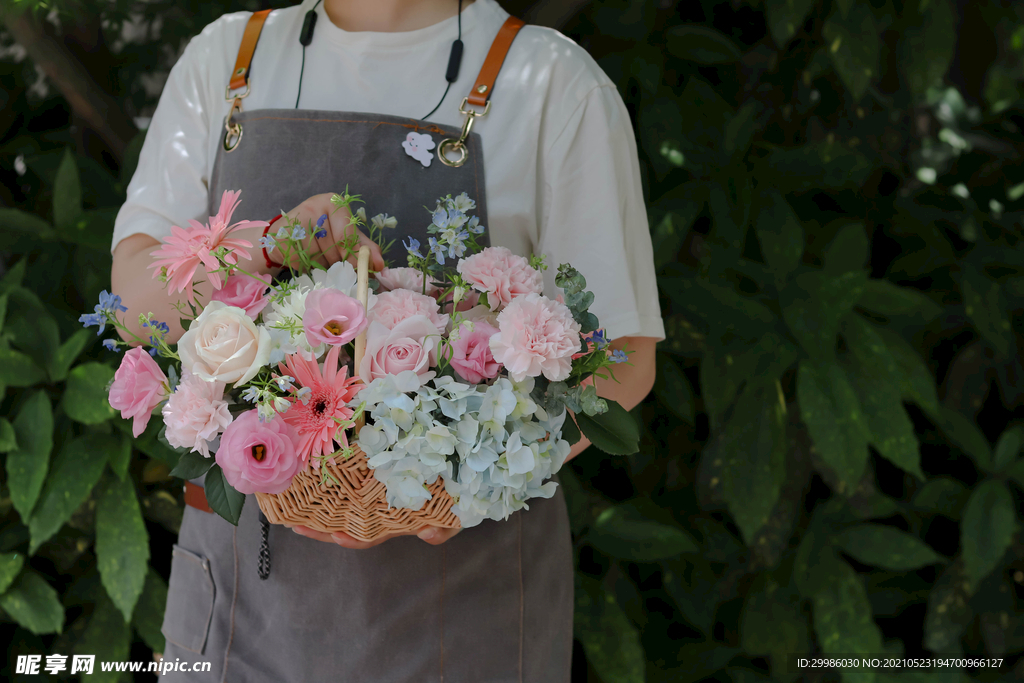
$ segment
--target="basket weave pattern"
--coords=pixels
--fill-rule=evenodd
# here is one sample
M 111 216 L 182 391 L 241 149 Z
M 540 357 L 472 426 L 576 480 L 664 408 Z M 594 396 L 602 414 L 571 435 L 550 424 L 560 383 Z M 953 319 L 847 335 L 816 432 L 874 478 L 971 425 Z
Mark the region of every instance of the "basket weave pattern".
M 361 541 L 370 541 L 389 534 L 408 531 L 417 531 L 425 526 L 456 528 L 461 524 L 451 509 L 453 501 L 446 491 L 441 476 L 428 488 L 432 497 L 419 511 L 400 508 L 388 508 L 385 485 L 376 479 L 367 465 L 367 457 L 358 447 L 354 446 L 355 453 L 347 459 L 339 457 L 324 461 L 322 465 L 341 485 L 328 481 L 326 486 L 321 485 L 321 474 L 307 466 L 294 477 L 288 489 L 279 494 L 255 493 L 258 504 L 271 523 L 301 525 L 323 532 L 341 531 Z
M 441 477 L 428 487 L 431 497 L 419 511 L 400 508 L 389 509 L 386 497 L 386 486 L 375 478 L 367 463 L 367 456 L 353 443 L 354 454 L 347 458 L 339 456 L 324 460 L 322 464 L 340 485 L 328 480 L 326 486 L 321 484 L 322 475 L 308 464 L 294 476 L 288 489 L 279 494 L 255 493 L 257 502 L 269 521 L 275 524 L 303 525 L 317 531 L 329 533 L 340 531 L 362 541 L 371 541 L 389 534 L 418 530 L 427 526 L 458 529 L 460 521 L 451 510 L 453 501 L 446 491 Z M 359 251 L 357 265 L 358 284 L 357 297 L 365 308 L 367 301 L 369 248 L 364 246 Z M 358 368 L 365 348 L 365 331 L 355 339 L 354 367 Z M 360 418 L 349 434 L 350 443 L 363 423 Z

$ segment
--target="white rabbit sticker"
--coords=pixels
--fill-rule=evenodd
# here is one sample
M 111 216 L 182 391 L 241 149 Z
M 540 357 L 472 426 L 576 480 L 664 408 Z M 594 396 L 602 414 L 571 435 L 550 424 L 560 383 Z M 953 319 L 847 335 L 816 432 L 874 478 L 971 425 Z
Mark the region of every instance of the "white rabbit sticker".
M 431 151 L 436 145 L 429 134 L 422 134 L 415 132 L 409 132 L 402 144 L 407 155 L 420 162 L 425 167 L 429 167 L 433 157 Z

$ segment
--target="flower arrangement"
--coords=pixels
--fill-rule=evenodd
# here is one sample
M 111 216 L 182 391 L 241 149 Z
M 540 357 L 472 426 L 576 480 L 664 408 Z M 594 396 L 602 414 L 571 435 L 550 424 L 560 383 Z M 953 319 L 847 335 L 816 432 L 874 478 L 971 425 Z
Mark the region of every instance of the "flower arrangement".
M 591 377 L 613 377 L 613 365 L 628 361 L 626 351 L 613 350 L 590 307 L 593 301 L 582 275 L 566 264 L 559 267 L 554 281 L 564 291 L 555 300 L 544 296 L 544 258 L 519 256 L 502 247 L 481 247 L 478 237 L 485 232 L 467 195 L 441 197 L 430 217 L 427 246 L 412 238 L 403 243 L 407 264 L 375 272 L 360 302 L 358 273 L 349 261 L 359 243 L 356 233 L 336 245 L 346 259 L 323 267 L 313 238 L 326 236 L 325 215 L 306 227 L 290 220 L 261 243 L 291 267 L 274 282 L 239 266 L 253 245 L 234 234 L 243 227 L 266 227 L 266 222 L 230 222 L 241 193 L 225 192 L 218 215 L 174 229 L 154 255 L 154 275 L 185 297 L 177 306 L 184 333 L 173 348 L 166 339 L 170 327 L 147 313 L 138 318 L 149 339 L 133 334 L 118 316 L 126 310 L 118 296 L 104 292 L 94 312 L 80 317 L 85 326 L 118 327 L 132 341 L 104 340 L 110 350 L 129 347 L 109 389 L 109 404 L 133 421 L 133 433 L 139 437 L 153 414 L 162 417 L 161 439 L 182 455 L 172 473 L 187 479 L 206 475 L 207 499 L 216 512 L 236 524 L 245 493 L 281 494 L 300 472 L 317 474 L 322 495 L 329 496 L 339 483 L 324 464 L 360 457 L 385 486 L 388 507 L 420 510 L 431 498 L 429 487 L 440 477 L 460 525 L 474 526 L 484 519 L 504 519 L 535 497 L 551 497 L 557 485 L 552 480 L 582 432 L 612 454 L 635 452 L 638 436 L 634 421 L 618 404 L 598 397 Z M 395 219 L 382 214 L 367 220 L 364 209 L 351 210 L 360 197 L 344 192 L 331 200 L 387 252 Z M 194 285 L 203 274 L 215 290 L 206 304 L 197 301 Z

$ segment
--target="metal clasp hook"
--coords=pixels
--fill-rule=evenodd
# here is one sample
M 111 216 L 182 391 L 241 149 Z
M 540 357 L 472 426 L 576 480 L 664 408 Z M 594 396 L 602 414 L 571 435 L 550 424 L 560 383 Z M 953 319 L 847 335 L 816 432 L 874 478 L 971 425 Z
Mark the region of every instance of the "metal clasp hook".
M 460 105 L 459 110 L 466 117 L 464 121 L 460 135 L 458 139 L 452 138 L 445 139 L 438 145 L 437 154 L 440 161 L 449 167 L 461 167 L 468 158 L 468 150 L 466 144 L 472 128 L 475 118 L 486 116 L 492 103 L 488 100 L 482 113 L 471 109 L 467 109 L 468 97 L 465 97 Z M 447 154 L 450 150 L 459 152 L 459 158 L 454 160 L 448 158 Z

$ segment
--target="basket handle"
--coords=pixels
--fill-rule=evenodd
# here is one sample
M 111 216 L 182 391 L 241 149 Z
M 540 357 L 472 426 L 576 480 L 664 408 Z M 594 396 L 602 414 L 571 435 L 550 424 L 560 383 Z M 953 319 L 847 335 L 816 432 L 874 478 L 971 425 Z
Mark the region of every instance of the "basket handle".
M 359 248 L 357 263 L 357 298 L 363 306 L 365 311 L 367 306 L 370 248 L 364 245 Z M 354 356 L 354 364 L 353 374 L 357 374 L 365 351 L 366 341 L 366 327 L 355 339 Z M 353 427 L 354 432 L 358 432 L 365 422 L 365 415 L 361 412 Z M 362 378 L 365 383 L 368 378 Z

